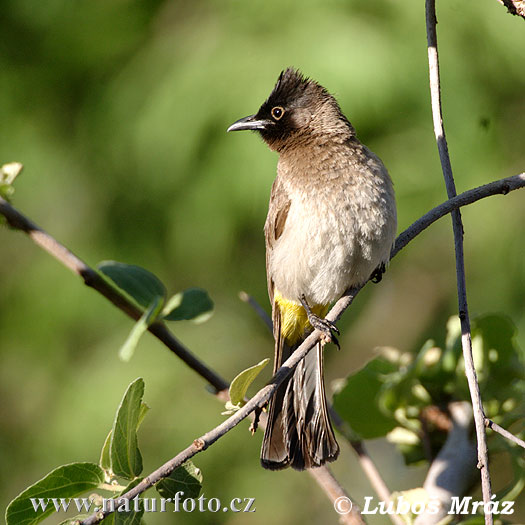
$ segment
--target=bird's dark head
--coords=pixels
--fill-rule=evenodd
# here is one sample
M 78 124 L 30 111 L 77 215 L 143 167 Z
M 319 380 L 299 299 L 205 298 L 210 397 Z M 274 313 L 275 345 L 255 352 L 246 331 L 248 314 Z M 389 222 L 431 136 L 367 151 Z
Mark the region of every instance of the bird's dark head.
M 227 131 L 248 130 L 253 130 L 258 132 L 271 148 L 279 151 L 292 143 L 308 142 L 310 138 L 320 134 L 341 133 L 348 133 L 353 131 L 351 126 L 342 113 L 334 97 L 324 88 L 316 82 L 303 76 L 300 72 L 291 67 L 281 73 L 273 90 L 268 98 L 261 106 L 256 114 L 240 119 L 230 126 Z

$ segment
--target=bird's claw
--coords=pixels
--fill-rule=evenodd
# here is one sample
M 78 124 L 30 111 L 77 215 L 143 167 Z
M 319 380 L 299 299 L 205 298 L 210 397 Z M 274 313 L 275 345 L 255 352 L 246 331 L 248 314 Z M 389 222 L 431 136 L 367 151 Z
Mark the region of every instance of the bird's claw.
M 383 274 L 386 270 L 386 267 L 384 263 L 382 263 L 377 267 L 371 275 L 370 278 L 371 281 L 376 284 L 380 282 L 382 280 Z
M 263 408 L 259 407 L 255 409 L 254 414 L 254 418 L 251 424 L 250 425 L 249 430 L 253 436 L 256 432 L 258 428 L 259 423 L 260 415 L 263 410 Z
M 306 300 L 304 294 L 301 298 L 301 302 L 307 314 L 309 321 L 313 328 L 322 332 L 321 339 L 324 344 L 331 342 L 336 345 L 339 350 L 340 346 L 338 339 L 335 334 L 340 335 L 340 332 L 334 322 L 321 318 L 312 312 L 312 311 Z
M 309 317 L 309 321 L 313 328 L 318 330 L 322 332 L 321 340 L 325 343 L 333 342 L 340 350 L 340 345 L 338 339 L 335 334 L 340 335 L 340 331 L 334 323 L 326 319 L 322 319 L 314 314 Z

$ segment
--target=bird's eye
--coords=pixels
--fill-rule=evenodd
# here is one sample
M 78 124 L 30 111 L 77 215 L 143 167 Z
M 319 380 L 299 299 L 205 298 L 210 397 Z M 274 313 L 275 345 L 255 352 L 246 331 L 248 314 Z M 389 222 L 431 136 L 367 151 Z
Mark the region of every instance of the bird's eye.
M 280 120 L 284 114 L 285 112 L 284 108 L 280 107 L 281 106 L 277 106 L 273 108 L 272 107 L 271 113 L 272 117 L 276 120 Z

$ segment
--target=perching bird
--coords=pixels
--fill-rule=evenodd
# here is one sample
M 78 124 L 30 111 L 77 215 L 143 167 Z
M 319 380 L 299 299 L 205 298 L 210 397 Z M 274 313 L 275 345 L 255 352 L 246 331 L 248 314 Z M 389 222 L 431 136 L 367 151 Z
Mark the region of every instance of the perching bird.
M 298 470 L 320 466 L 339 457 L 339 448 L 329 419 L 323 379 L 323 345 L 328 339 L 337 343 L 335 325 L 324 319 L 330 305 L 339 298 L 347 288 L 366 282 L 372 275 L 381 276 L 393 245 L 397 225 L 395 199 L 391 179 L 381 160 L 357 139 L 354 128 L 343 114 L 335 98 L 316 82 L 303 76 L 295 69 L 289 68 L 281 73 L 272 92 L 256 114 L 239 120 L 229 127 L 227 131 L 256 130 L 271 149 L 279 153 L 277 176 L 273 184 L 265 228 L 267 281 L 271 304 L 275 345 L 275 372 L 315 327 L 323 331 L 324 339 L 301 361 L 292 375 L 282 383 L 269 403 L 268 419 L 261 451 L 261 466 L 274 470 L 290 466 Z

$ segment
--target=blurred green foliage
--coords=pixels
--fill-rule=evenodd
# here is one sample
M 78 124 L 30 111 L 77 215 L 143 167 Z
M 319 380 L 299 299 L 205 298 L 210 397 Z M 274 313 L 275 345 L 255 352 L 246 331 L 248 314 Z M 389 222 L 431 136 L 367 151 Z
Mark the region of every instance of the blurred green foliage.
M 431 339 L 416 353 L 403 353 L 391 347 L 380 349 L 379 354 L 362 369 L 348 377 L 334 397 L 334 407 L 355 433 L 363 439 L 386 437 L 398 446 L 407 464 L 414 464 L 435 458 L 443 446 L 451 425 L 449 404 L 461 401 L 472 403 L 466 376 L 462 350 L 460 319 L 456 315 L 448 320 L 444 347 L 439 349 Z M 485 416 L 505 428 L 511 428 L 519 438 L 523 439 L 525 427 L 525 354 L 516 344 L 516 328 L 507 317 L 499 315 L 486 315 L 472 320 L 471 328 L 473 357 L 482 398 Z M 488 445 L 491 458 L 504 456 L 511 463 L 514 477 L 508 476 L 505 496 L 512 492 L 514 499 L 525 486 L 525 460 L 522 450 L 499 435 L 490 433 Z
M 255 111 L 269 93 L 281 69 L 292 64 L 333 91 L 363 141 L 384 160 L 396 184 L 400 230 L 446 197 L 430 117 L 423 2 L 343 0 L 288 2 L 271 0 L 113 1 L 16 0 L 2 3 L 0 51 L 0 164 L 20 160 L 26 167 L 16 183 L 15 205 L 90 264 L 109 258 L 140 265 L 156 273 L 171 291 L 197 286 L 208 290 L 217 307 L 213 319 L 201 326 L 178 322 L 175 334 L 219 373 L 229 378 L 272 353 L 272 342 L 262 323 L 236 295 L 243 288 L 267 307 L 262 228 L 277 158 L 255 137 L 225 134 L 228 124 Z M 132 362 L 122 365 L 116 353 L 131 326 L 130 321 L 22 235 L 2 228 L 0 232 L 0 507 L 59 464 L 96 459 L 122 391 L 137 375 L 145 378 L 151 410 L 140 431 L 145 473 L 152 470 L 222 419 L 220 404 L 203 389 L 203 382 L 151 337 L 144 337 Z M 438 2 L 439 36 L 445 123 L 458 191 L 523 171 L 525 124 L 525 25 L 494 0 Z M 444 218 L 397 256 L 380 285 L 365 290 L 342 321 L 342 353 L 327 351 L 327 378 L 343 377 L 369 359 L 375 346 L 390 345 L 405 350 L 416 350 L 431 336 L 441 345 L 442 324 L 457 310 L 451 222 Z M 255 497 L 256 513 L 246 516 L 207 513 L 175 516 L 179 523 L 317 523 L 333 510 L 308 477 L 292 472 L 272 473 L 259 468 L 260 434 L 251 439 L 246 422 L 217 443 L 199 459 L 207 498 Z M 469 304 L 473 314 L 504 312 L 518 327 L 518 343 L 523 349 L 525 329 L 524 196 L 519 191 L 472 205 L 463 211 Z M 390 445 L 380 440 L 369 445 L 388 484 L 397 491 L 420 485 L 425 470 L 405 467 Z M 351 452 L 344 447 L 334 472 L 357 500 L 371 494 Z M 506 465 L 494 465 L 494 485 L 505 486 Z M 172 522 L 174 516 L 148 515 L 149 524 Z M 517 503 L 516 521 L 525 520 L 525 501 Z M 267 380 L 266 370 L 256 381 Z

